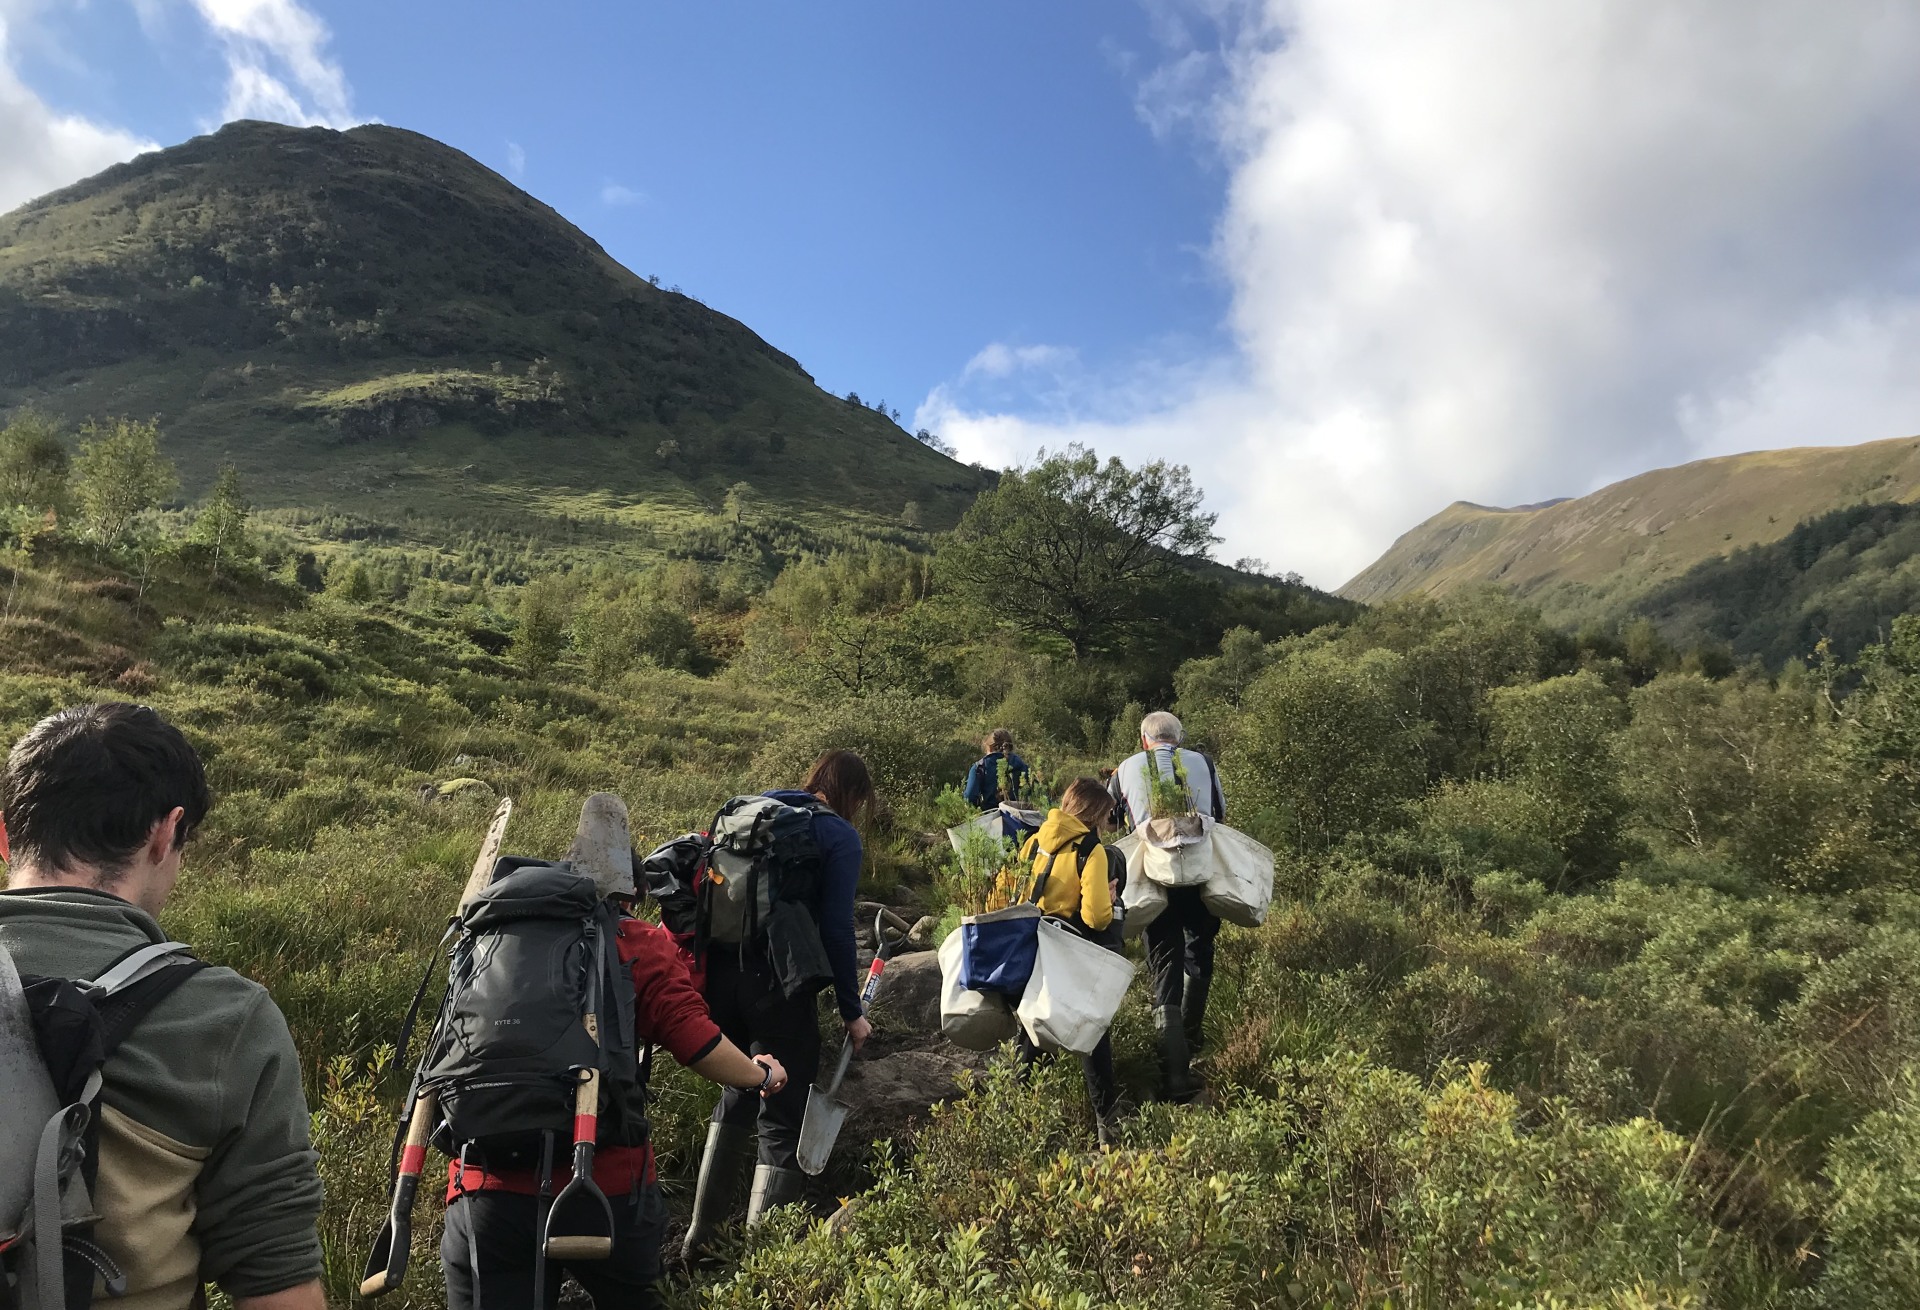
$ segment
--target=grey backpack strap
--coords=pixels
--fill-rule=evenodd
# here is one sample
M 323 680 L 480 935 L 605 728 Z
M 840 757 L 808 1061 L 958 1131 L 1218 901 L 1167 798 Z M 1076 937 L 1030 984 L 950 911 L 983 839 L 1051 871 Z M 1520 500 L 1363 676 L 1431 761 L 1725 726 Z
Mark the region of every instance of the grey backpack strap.
M 120 1045 L 153 1009 L 196 973 L 210 966 L 188 954 L 188 948 L 176 942 L 150 944 L 125 956 L 90 984 L 101 1023 L 102 1057 L 111 1057 Z M 87 1100 L 99 1089 L 89 1085 Z M 95 1070 L 94 1079 L 99 1080 L 100 1070 Z
M 59 1310 L 65 1306 L 65 1294 L 61 1167 L 63 1152 L 78 1135 L 68 1131 L 69 1114 L 76 1113 L 83 1123 L 87 1112 L 82 1108 L 70 1108 L 55 1115 L 42 1130 L 35 1161 L 32 1221 L 34 1236 L 36 1292 L 30 1303 Z
M 90 986 L 101 997 L 112 996 L 155 972 L 178 962 L 168 957 L 189 954 L 191 949 L 182 943 L 167 941 L 152 944 L 129 953 L 92 981 Z

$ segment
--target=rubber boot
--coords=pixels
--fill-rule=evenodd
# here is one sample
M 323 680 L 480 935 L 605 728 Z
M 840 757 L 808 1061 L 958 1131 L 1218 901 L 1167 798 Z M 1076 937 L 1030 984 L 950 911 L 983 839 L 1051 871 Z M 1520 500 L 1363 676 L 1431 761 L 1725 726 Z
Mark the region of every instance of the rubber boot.
M 693 1212 L 682 1248 L 682 1258 L 690 1263 L 697 1260 L 712 1243 L 732 1211 L 747 1163 L 753 1154 L 753 1128 L 711 1122 L 697 1177 Z
M 772 1209 L 800 1200 L 806 1176 L 797 1168 L 789 1168 L 761 1163 L 755 1168 L 747 1215 L 747 1227 L 752 1228 L 762 1221 Z
M 1162 1074 L 1162 1099 L 1177 1103 L 1184 1103 L 1191 1100 L 1199 1089 L 1191 1074 L 1187 1039 L 1181 1012 L 1175 1006 L 1156 1007 L 1155 1015 Z
M 1195 978 L 1187 977 L 1181 1006 L 1183 1026 L 1190 1058 L 1196 1058 L 1204 1051 L 1204 1021 L 1211 981 L 1210 977 Z

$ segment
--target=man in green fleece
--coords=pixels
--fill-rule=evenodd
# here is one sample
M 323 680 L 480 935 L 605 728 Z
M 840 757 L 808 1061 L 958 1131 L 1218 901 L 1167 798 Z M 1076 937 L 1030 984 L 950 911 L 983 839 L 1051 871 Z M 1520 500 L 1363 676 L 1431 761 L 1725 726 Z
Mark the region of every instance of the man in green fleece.
M 324 1310 L 316 1223 L 322 1201 L 297 1057 L 285 1020 L 262 987 L 225 968 L 200 969 L 154 1008 L 107 1061 L 101 1098 L 96 1240 L 129 1276 L 116 1310 L 190 1310 L 208 1280 L 225 1289 L 240 1310 Z M 0 777 L 0 818 L 11 847 L 7 889 L 0 892 L 0 937 L 22 973 L 90 980 L 130 949 L 167 940 L 155 919 L 178 878 L 184 843 L 212 804 L 201 762 L 180 732 L 148 707 L 111 702 L 65 709 L 40 722 L 14 746 Z

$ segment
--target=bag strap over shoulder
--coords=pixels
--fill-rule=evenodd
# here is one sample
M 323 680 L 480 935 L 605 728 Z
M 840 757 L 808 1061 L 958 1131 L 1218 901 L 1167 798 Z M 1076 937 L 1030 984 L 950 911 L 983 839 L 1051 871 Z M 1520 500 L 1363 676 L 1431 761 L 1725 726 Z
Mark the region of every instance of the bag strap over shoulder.
M 89 984 L 101 1019 L 102 1054 L 109 1057 L 153 1009 L 194 974 L 210 966 L 192 956 L 184 944 L 169 941 L 141 947 L 121 957 Z
M 1053 864 L 1059 851 L 1044 851 L 1029 894 L 1025 899 L 1025 903 L 1037 905 L 1042 899 L 1045 887 L 1050 877 Z
M 1211 785 L 1211 798 L 1212 814 L 1217 822 L 1225 822 L 1225 803 L 1220 781 L 1220 772 L 1216 761 L 1204 752 L 1197 752 L 1208 767 Z
M 1098 832 L 1089 832 L 1085 836 L 1052 851 L 1044 851 L 1044 860 L 1037 872 L 1033 886 L 1025 902 L 1037 905 L 1042 898 L 1046 884 L 1050 878 L 1053 865 L 1058 855 L 1063 851 L 1071 849 L 1077 852 L 1083 870 L 1088 857 L 1099 844 Z
M 1191 785 L 1183 762 L 1180 757 L 1181 747 L 1174 746 L 1169 748 L 1173 777 L 1185 793 L 1190 807 L 1194 804 Z M 1161 776 L 1157 763 L 1157 750 L 1150 749 L 1145 752 L 1146 766 L 1153 781 L 1157 782 Z M 1209 761 L 1210 773 L 1212 767 Z

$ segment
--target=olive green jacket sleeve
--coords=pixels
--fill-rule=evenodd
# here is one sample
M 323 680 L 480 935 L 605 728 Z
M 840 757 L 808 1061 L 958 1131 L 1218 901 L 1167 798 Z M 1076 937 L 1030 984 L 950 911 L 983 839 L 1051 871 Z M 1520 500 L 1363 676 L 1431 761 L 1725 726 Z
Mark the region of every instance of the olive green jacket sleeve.
M 263 992 L 258 995 L 223 1056 L 218 1084 L 220 1132 L 196 1184 L 202 1274 L 233 1296 L 263 1295 L 293 1287 L 321 1274 L 321 1254 L 316 1228 L 322 1197 L 297 1055 L 284 1018 Z

